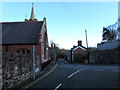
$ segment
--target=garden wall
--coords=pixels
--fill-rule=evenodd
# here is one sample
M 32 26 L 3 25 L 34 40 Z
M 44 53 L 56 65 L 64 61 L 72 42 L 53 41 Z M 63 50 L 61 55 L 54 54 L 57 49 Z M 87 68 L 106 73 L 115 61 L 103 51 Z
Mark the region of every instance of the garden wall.
M 119 48 L 107 50 L 100 50 L 92 52 L 91 52 L 89 57 L 90 59 L 90 63 L 103 64 L 120 64 L 120 46 Z
M 33 58 L 32 54 L 20 54 L 14 53 L 2 52 L 2 87 L 3 89 L 8 88 L 10 88 L 23 82 L 29 78 L 33 77 Z M 35 55 L 35 66 L 34 73 L 35 71 L 37 75 L 40 71 L 41 70 L 39 56 L 37 55 Z

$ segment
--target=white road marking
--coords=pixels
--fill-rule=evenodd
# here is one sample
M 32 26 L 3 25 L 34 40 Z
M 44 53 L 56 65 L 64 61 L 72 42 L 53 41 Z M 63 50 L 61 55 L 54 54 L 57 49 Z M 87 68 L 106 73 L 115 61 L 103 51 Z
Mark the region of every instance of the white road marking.
M 72 77 L 73 75 L 85 69 L 81 69 L 68 76 L 68 78 Z
M 96 69 L 94 70 L 101 71 L 105 71 L 102 69 Z
M 62 84 L 60 84 L 53 90 L 57 90 Z
M 52 72 L 53 72 L 53 70 L 57 67 L 58 63 L 57 61 L 57 63 L 53 68 L 53 69 L 41 77 L 40 77 L 36 80 L 32 82 L 24 87 L 22 88 L 28 88 L 34 84 L 48 75 Z M 43 72 L 44 71 L 40 72 L 43 73 Z

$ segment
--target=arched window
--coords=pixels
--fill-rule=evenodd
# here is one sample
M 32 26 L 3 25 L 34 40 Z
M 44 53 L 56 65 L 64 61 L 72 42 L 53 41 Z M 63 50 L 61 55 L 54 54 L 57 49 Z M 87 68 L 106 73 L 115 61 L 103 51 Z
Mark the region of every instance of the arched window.
M 17 53 L 21 53 L 26 54 L 30 53 L 30 50 L 26 49 L 21 49 L 17 50 Z

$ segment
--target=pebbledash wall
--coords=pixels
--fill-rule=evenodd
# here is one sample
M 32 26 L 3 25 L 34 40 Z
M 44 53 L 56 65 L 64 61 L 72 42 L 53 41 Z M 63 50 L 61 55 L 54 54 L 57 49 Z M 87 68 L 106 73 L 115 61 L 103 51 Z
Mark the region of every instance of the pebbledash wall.
M 104 50 L 118 48 L 116 47 L 120 46 L 120 40 L 114 40 L 112 41 L 108 41 L 102 44 L 98 44 L 97 47 L 98 50 Z
M 5 52 L 1 52 L 2 54 L 2 87 L 3 89 L 8 88 L 10 88 L 23 82 L 28 79 L 33 77 L 33 55 L 31 54 L 27 54 L 13 53 Z M 36 75 L 40 73 L 41 65 L 40 67 L 40 62 L 39 58 L 40 59 L 39 55 L 35 54 L 35 61 L 34 59 L 35 64 L 34 71 Z

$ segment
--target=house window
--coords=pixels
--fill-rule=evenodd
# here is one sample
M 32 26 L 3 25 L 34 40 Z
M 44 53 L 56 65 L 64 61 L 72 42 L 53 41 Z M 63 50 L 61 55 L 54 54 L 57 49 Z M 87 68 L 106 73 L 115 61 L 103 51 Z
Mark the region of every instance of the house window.
M 18 53 L 20 53 L 19 49 L 17 52 Z
M 26 54 L 30 53 L 30 50 L 26 49 L 21 49 L 17 50 L 17 53 L 21 53 Z

